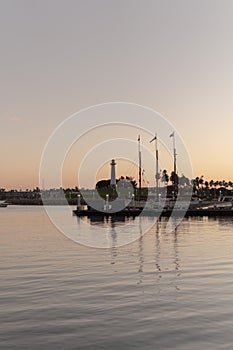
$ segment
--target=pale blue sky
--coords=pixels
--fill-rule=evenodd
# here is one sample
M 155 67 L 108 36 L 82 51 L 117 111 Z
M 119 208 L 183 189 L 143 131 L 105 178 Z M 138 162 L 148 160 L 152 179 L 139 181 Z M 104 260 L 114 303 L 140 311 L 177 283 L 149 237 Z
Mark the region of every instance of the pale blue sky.
M 38 170 L 41 153 L 48 138 L 58 124 L 80 109 L 102 102 L 117 101 L 133 102 L 153 108 L 162 114 L 178 129 L 186 144 L 191 156 L 195 175 L 203 175 L 207 178 L 232 179 L 233 167 L 231 160 L 232 156 L 233 102 L 232 96 L 233 86 L 233 1 L 196 0 L 110 1 L 97 0 L 69 1 L 45 1 L 1 0 L 0 5 L 0 86 L 1 160 L 0 187 L 32 187 L 38 185 Z

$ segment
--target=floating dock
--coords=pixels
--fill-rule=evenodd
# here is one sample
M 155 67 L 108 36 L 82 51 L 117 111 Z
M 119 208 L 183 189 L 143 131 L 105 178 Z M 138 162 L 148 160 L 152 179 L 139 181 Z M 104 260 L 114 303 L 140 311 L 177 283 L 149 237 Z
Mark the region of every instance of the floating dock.
M 181 209 L 166 209 L 158 210 L 154 209 L 132 208 L 128 208 L 118 211 L 100 211 L 90 208 L 86 209 L 88 210 L 83 210 L 77 209 L 72 212 L 79 217 L 87 216 L 86 217 L 92 216 L 107 217 L 123 217 L 121 216 L 130 217 L 135 217 L 141 215 L 141 216 L 156 217 L 162 216 L 165 217 L 175 216 L 179 217 L 201 216 L 213 217 L 224 216 L 233 216 L 233 208 L 191 208 L 187 210 Z

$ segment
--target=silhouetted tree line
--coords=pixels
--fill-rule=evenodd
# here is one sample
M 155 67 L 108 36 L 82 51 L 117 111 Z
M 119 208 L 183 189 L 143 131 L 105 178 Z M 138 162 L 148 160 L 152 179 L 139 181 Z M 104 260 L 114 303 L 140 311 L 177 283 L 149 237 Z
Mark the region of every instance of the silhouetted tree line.
M 232 194 L 233 186 L 233 182 L 224 180 L 213 180 L 213 179 L 209 181 L 205 179 L 203 175 L 199 177 L 193 178 L 195 179 L 190 179 L 183 175 L 179 176 L 172 171 L 169 177 L 167 170 L 163 170 L 160 178 L 161 182 L 163 182 L 165 186 L 169 187 L 169 183 L 171 183 L 170 187 L 176 190 L 179 188 L 188 188 L 192 187 L 193 194 L 201 198 L 213 199 L 217 198 L 221 195 L 228 195 Z
M 130 183 L 135 189 L 137 186 L 137 182 L 132 177 L 126 176 L 127 177 L 122 176 L 118 179 L 116 179 L 116 185 L 120 181 L 124 182 L 127 187 L 127 182 Z M 112 186 L 110 185 L 111 179 L 106 179 L 108 180 L 103 179 L 105 180 L 101 180 L 96 183 L 96 189 L 110 188 Z
M 211 179 L 210 181 L 206 180 L 203 175 L 199 177 L 195 177 L 194 179 L 190 179 L 183 175 L 179 176 L 172 171 L 170 175 L 165 168 L 161 173 L 157 175 L 159 180 L 163 183 L 168 195 L 174 195 L 174 192 L 181 190 L 185 191 L 186 187 L 189 191 L 191 186 L 193 195 L 203 199 L 216 199 L 221 195 L 223 196 L 232 194 L 233 188 L 233 182 L 224 180 L 215 180 Z M 13 189 L 8 191 L 3 188 L 0 188 L 0 200 L 6 200 L 10 203 L 15 203 L 19 204 L 23 201 L 26 203 L 31 200 L 32 204 L 42 204 L 39 186 L 31 190 L 27 188 L 25 191 Z M 113 199 L 117 197 L 116 190 L 111 188 L 110 183 L 110 179 L 105 180 L 101 180 L 96 183 L 96 188 L 103 197 L 107 192 L 111 195 Z M 131 189 L 133 187 L 136 198 L 138 194 L 137 181 L 131 177 L 125 176 L 127 177 L 122 176 L 116 181 L 119 186 L 119 181 L 122 180 L 121 188 L 125 189 L 127 192 L 127 183 Z M 80 192 L 78 187 L 62 189 L 66 196 L 70 203 L 76 204 L 77 196 Z M 146 188 L 142 189 L 143 198 L 146 199 L 147 193 Z M 56 191 L 61 189 L 55 189 L 55 188 L 48 191 L 56 193 Z

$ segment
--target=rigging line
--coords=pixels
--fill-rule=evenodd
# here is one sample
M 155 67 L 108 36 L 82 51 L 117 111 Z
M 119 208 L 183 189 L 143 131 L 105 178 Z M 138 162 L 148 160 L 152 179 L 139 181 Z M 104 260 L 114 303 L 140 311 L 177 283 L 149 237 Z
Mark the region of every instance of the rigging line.
M 128 166 L 126 174 L 127 176 L 134 171 L 135 172 L 136 167 L 137 169 L 137 163 L 135 158 L 132 162 L 131 160 L 129 167 Z

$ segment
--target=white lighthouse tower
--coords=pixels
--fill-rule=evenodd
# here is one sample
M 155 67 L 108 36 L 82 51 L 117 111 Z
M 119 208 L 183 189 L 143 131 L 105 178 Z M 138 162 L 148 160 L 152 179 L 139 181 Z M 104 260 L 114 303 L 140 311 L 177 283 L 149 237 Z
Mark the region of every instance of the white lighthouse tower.
M 114 188 L 116 187 L 116 175 L 115 168 L 116 164 L 115 159 L 112 159 L 111 164 L 110 162 L 111 168 L 111 177 L 110 186 Z

